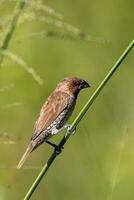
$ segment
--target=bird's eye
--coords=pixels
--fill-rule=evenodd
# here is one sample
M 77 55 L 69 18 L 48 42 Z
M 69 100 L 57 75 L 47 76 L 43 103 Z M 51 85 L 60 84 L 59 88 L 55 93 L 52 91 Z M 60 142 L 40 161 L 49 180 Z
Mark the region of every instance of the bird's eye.
M 79 84 L 79 82 L 77 81 L 73 81 L 73 84 L 76 86 L 80 85 Z

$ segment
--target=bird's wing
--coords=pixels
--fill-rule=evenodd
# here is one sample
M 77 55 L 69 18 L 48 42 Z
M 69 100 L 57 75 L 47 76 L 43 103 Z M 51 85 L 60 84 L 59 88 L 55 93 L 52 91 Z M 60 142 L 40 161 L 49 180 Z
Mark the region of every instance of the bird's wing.
M 46 102 L 43 106 L 41 110 L 40 115 L 36 122 L 32 139 L 33 140 L 39 136 L 41 132 L 47 128 L 50 124 L 54 122 L 54 121 L 58 116 L 68 105 L 71 99 L 71 96 L 66 93 L 59 91 L 54 91 L 51 96 L 49 96 L 47 101 Z

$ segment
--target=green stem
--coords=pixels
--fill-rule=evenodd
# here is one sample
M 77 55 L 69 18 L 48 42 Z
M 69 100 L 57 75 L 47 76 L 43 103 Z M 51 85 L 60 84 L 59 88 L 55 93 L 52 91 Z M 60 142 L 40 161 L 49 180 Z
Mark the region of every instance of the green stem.
M 102 82 L 100 84 L 91 97 L 87 102 L 78 115 L 72 124 L 70 130 L 71 132 L 74 131 L 74 130 L 81 120 L 88 110 L 89 108 L 95 100 L 101 91 L 108 81 L 112 76 L 116 70 L 120 65 L 131 50 L 134 46 L 134 40 L 133 40 L 120 57 L 117 61 L 113 66 Z M 52 154 L 37 177 L 33 184 L 30 188 L 28 192 L 24 198 L 24 200 L 29 200 L 35 190 L 38 185 L 49 168 L 55 159 L 56 157 L 56 155 L 54 151 Z M 59 144 L 59 147 L 63 147 L 65 143 L 66 143 L 70 136 L 69 134 L 66 134 L 61 140 Z
M 125 50 L 117 61 L 113 66 L 109 72 L 100 84 L 91 97 L 87 102 L 78 115 L 72 124 L 71 129 L 71 130 L 75 130 L 74 129 L 78 124 L 85 114 L 89 108 L 95 100 L 96 98 L 99 94 L 108 81 L 111 77 L 122 62 L 134 46 L 134 39 Z
M 34 191 L 38 185 L 45 174 L 52 163 L 56 157 L 56 153 L 54 152 L 50 157 L 47 162 L 44 166 L 40 173 L 39 174 L 37 178 L 34 182 L 32 186 L 29 190 L 25 197 L 24 196 L 24 200 L 26 200 L 30 199 L 30 198 L 32 195 Z
M 26 1 L 22 0 L 18 0 L 15 8 L 14 13 L 12 17 L 11 21 L 8 26 L 3 36 L 3 39 L 0 44 L 0 64 L 2 63 L 4 56 L 1 52 L 2 51 L 6 49 L 7 49 L 8 46 L 14 31 L 19 17 L 25 5 Z

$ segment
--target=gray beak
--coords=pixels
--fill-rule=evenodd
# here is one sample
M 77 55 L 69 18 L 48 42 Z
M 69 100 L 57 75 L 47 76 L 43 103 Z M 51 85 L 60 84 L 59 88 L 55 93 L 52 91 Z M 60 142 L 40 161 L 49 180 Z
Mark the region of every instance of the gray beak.
M 90 86 L 86 81 L 82 80 L 80 84 L 79 89 L 81 89 L 90 87 Z

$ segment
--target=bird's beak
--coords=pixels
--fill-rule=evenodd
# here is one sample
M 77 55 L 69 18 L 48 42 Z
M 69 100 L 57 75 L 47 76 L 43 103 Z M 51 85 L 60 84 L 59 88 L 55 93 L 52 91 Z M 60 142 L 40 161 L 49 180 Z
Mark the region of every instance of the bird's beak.
M 90 86 L 86 81 L 82 80 L 80 84 L 79 89 L 81 89 L 90 87 Z

